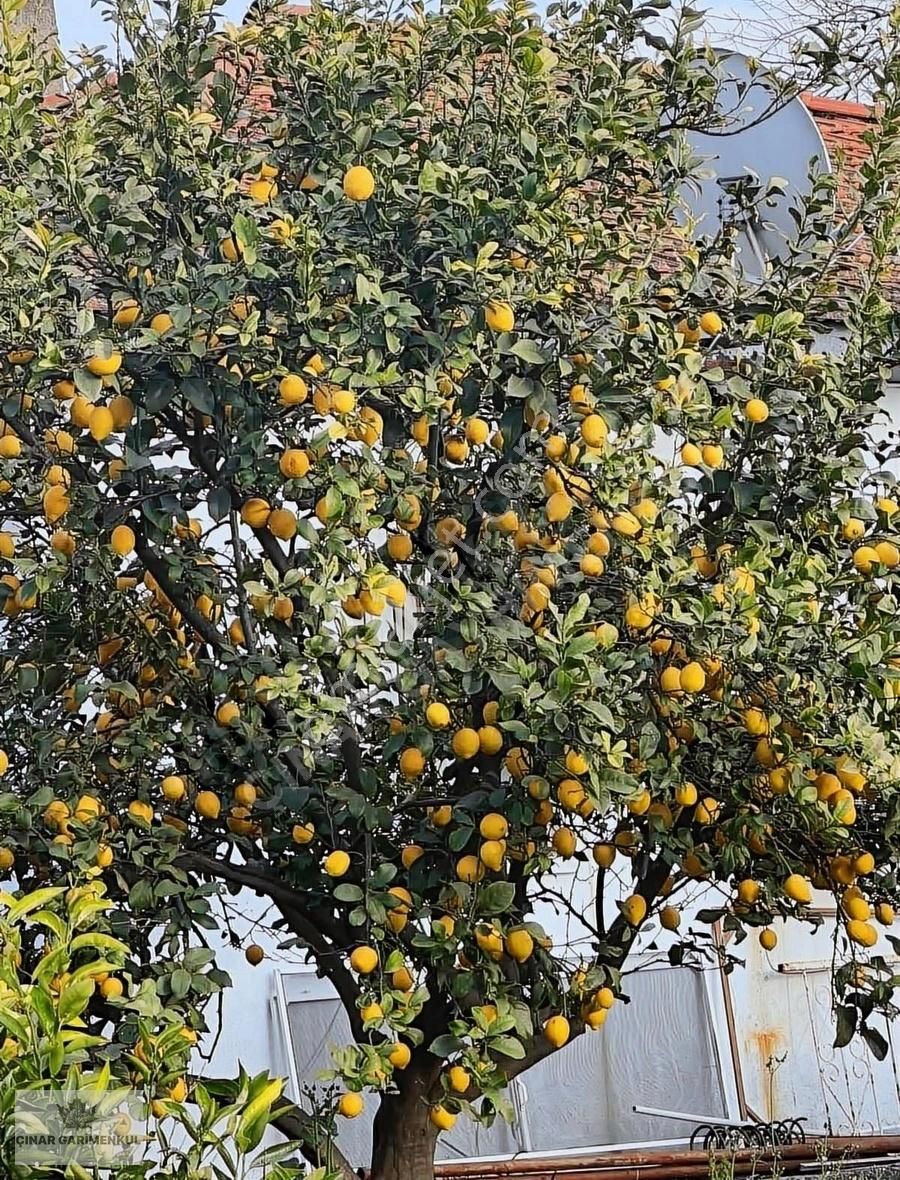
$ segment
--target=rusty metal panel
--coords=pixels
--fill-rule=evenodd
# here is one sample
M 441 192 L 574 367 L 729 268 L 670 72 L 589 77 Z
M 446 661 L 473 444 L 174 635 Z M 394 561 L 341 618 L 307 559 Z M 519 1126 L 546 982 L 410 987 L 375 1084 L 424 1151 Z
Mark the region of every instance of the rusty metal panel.
M 859 1038 L 843 1049 L 834 1048 L 834 1023 L 830 986 L 831 956 L 830 922 L 817 932 L 794 923 L 778 926 L 779 943 L 774 953 L 767 955 L 752 937 L 740 947 L 746 950 L 746 967 L 732 976 L 736 1028 L 743 1081 L 750 1107 L 766 1121 L 805 1116 L 810 1130 L 835 1134 L 872 1134 L 900 1128 L 900 1103 L 894 1047 L 887 1028 L 890 1050 L 887 1060 L 879 1063 Z M 891 953 L 887 943 L 872 953 Z

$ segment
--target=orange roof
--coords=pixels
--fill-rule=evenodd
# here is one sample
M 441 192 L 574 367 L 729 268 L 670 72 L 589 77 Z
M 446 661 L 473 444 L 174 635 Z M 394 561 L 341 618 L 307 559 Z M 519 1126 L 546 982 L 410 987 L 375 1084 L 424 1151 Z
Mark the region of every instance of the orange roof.
M 804 104 L 810 112 L 827 147 L 832 165 L 839 178 L 838 200 L 852 202 L 856 195 L 858 170 L 869 154 L 869 149 L 864 137 L 872 128 L 875 118 L 875 110 L 867 105 L 806 94 L 802 96 Z

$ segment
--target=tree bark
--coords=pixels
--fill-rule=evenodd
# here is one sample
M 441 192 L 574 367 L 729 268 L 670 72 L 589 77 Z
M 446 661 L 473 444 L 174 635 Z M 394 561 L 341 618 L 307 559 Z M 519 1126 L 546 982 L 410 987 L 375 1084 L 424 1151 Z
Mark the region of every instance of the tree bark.
M 439 1071 L 438 1067 L 404 1072 L 400 1094 L 384 1095 L 374 1121 L 372 1163 L 369 1180 L 434 1180 L 434 1153 L 439 1132 L 430 1121 L 428 1095 Z
M 13 26 L 17 32 L 27 31 L 33 34 L 36 43 L 44 52 L 56 45 L 57 29 L 54 0 L 28 0 L 23 9 L 13 20 Z

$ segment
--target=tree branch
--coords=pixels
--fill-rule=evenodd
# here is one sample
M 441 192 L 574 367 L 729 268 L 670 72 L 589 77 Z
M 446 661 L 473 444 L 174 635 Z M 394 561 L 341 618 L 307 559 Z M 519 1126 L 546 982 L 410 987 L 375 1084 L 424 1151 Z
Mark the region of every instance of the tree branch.
M 533 1039 L 531 1049 L 521 1060 L 506 1060 L 501 1067 L 506 1079 L 510 1081 L 556 1052 L 558 1048 L 554 1046 L 542 1035 Z M 571 1024 L 569 1037 L 565 1044 L 569 1044 L 574 1040 L 585 1033 L 587 1026 L 580 1020 Z
M 533 1038 L 531 1049 L 523 1059 L 506 1061 L 501 1067 L 508 1080 L 512 1080 L 558 1050 L 543 1037 Z M 650 866 L 645 876 L 638 881 L 635 892 L 646 899 L 649 908 L 669 874 L 670 867 L 659 857 Z M 629 925 L 621 914 L 613 923 L 604 943 L 622 947 L 620 962 L 625 960 L 639 929 Z M 571 1024 L 567 1045 L 586 1031 L 587 1026 L 580 1020 Z
M 316 1118 L 292 1103 L 286 1101 L 274 1107 L 271 1125 L 287 1138 L 301 1144 L 302 1154 L 313 1167 L 323 1167 L 337 1172 L 341 1180 L 358 1180 L 358 1173 L 319 1124 Z
M 179 867 L 245 887 L 273 901 L 291 929 L 310 950 L 322 972 L 333 985 L 347 1013 L 354 1039 L 361 1040 L 364 1030 L 358 1007 L 360 992 L 353 976 L 345 964 L 342 947 L 349 941 L 348 934 L 332 921 L 323 922 L 321 916 L 314 919 L 302 908 L 302 896 L 279 879 L 248 865 L 238 865 L 197 852 L 184 853 L 175 863 Z
M 150 548 L 143 534 L 135 530 L 135 550 L 146 568 L 150 572 L 166 595 L 177 608 L 185 620 L 214 651 L 225 646 L 223 637 L 213 623 L 205 618 L 186 597 L 169 575 L 166 565 Z M 263 712 L 276 734 L 290 732 L 290 726 L 284 711 L 273 702 L 267 700 L 260 702 Z M 297 751 L 288 749 L 282 752 L 291 771 L 302 782 L 308 782 L 310 774 Z

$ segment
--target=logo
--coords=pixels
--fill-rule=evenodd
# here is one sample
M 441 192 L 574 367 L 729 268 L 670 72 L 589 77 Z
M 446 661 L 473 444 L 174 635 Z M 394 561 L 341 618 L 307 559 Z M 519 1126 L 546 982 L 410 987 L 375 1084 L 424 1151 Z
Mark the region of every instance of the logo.
M 135 1164 L 146 1158 L 148 1148 L 154 1138 L 148 1127 L 148 1102 L 139 1092 L 124 1087 L 113 1091 L 94 1089 L 62 1089 L 17 1092 L 14 1109 L 14 1158 L 17 1165 L 58 1168 L 76 1164 L 84 1168 L 101 1168 L 109 1170 Z

